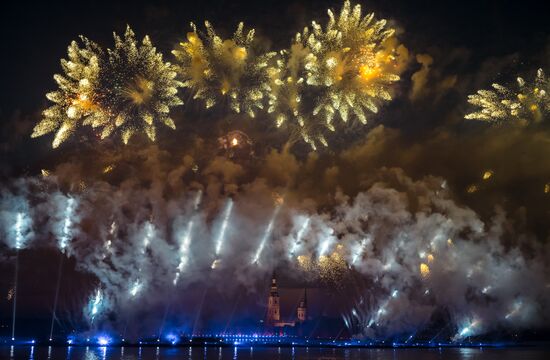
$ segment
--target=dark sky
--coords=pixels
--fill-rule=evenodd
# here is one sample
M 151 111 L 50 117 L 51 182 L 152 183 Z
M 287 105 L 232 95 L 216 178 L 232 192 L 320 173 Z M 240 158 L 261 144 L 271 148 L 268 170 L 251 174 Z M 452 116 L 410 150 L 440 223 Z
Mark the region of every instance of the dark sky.
M 112 30 L 122 31 L 128 22 L 139 35 L 150 34 L 159 48 L 166 52 L 187 32 L 189 20 L 200 23 L 205 19 L 211 20 L 217 28 L 231 30 L 240 19 L 257 28 L 258 32 L 273 41 L 275 49 L 285 47 L 293 34 L 313 19 L 325 20 L 325 8 L 339 9 L 340 1 L 331 0 L 309 1 L 286 0 L 240 1 L 219 0 L 197 1 L 119 1 L 15 1 L 3 2 L 1 13 L 2 55 L 2 79 L 0 111 L 3 122 L 16 108 L 29 113 L 45 106 L 44 93 L 53 88 L 52 74 L 59 71 L 59 58 L 66 56 L 66 46 L 81 33 L 107 46 L 111 44 Z M 376 11 L 379 15 L 393 19 L 405 30 L 405 41 L 412 51 L 421 52 L 435 46 L 444 49 L 463 47 L 473 51 L 472 66 L 488 57 L 518 52 L 525 54 L 540 52 L 548 36 L 548 17 L 547 2 L 534 0 L 518 1 L 487 0 L 483 1 L 387 0 L 360 1 L 366 9 Z
M 275 51 L 287 47 L 293 35 L 314 20 L 326 23 L 326 8 L 340 9 L 342 0 L 301 1 L 297 0 L 266 0 L 244 1 L 212 0 L 192 1 L 180 0 L 142 1 L 41 1 L 11 0 L 0 7 L 0 22 L 2 41 L 0 101 L 0 155 L 4 166 L 0 166 L 0 181 L 23 172 L 36 175 L 38 167 L 30 169 L 50 153 L 51 134 L 40 139 L 29 139 L 30 126 L 18 128 L 17 123 L 24 120 L 33 125 L 47 104 L 44 94 L 56 88 L 52 76 L 61 70 L 59 60 L 65 57 L 68 44 L 82 34 L 105 47 L 112 47 L 112 31 L 122 32 L 127 24 L 131 25 L 139 38 L 148 33 L 157 47 L 171 60 L 170 50 L 189 30 L 190 20 L 200 24 L 208 18 L 222 34 L 229 35 L 239 21 L 256 28 L 259 37 Z M 422 133 L 442 125 L 455 125 L 449 115 L 452 111 L 455 119 L 462 119 L 466 95 L 501 78 L 514 79 L 515 74 L 550 65 L 550 32 L 548 2 L 541 0 L 436 1 L 432 0 L 361 0 L 365 10 L 391 20 L 403 32 L 399 37 L 412 54 L 429 53 L 435 57 L 432 79 L 436 83 L 448 74 L 459 74 L 457 90 L 442 101 L 407 103 L 407 89 L 385 110 L 384 125 L 402 130 L 407 134 L 417 132 L 417 142 L 422 143 Z M 482 160 L 476 161 L 476 156 L 462 155 L 462 148 L 469 149 L 461 139 L 453 143 L 441 137 L 415 153 L 418 160 L 413 161 L 400 156 L 410 149 L 408 143 L 400 138 L 385 145 L 391 150 L 379 164 L 400 166 L 415 176 L 430 174 L 447 177 L 463 188 L 487 166 Z M 531 181 L 546 182 L 536 171 L 528 172 L 518 180 L 502 171 L 503 184 L 494 191 L 496 198 L 506 193 L 512 210 L 528 204 L 536 209 L 532 228 L 547 235 L 550 212 L 541 204 L 539 210 L 540 187 L 530 187 Z M 516 175 L 516 165 L 504 165 L 517 154 L 517 164 L 530 156 L 510 152 L 486 157 L 485 161 L 510 170 L 510 174 Z M 493 203 L 480 195 L 479 200 L 465 196 L 469 206 L 493 209 Z M 45 254 L 51 263 L 39 271 L 55 275 L 58 254 Z M 53 153 L 54 161 L 40 165 L 45 168 L 53 168 L 59 157 L 71 152 L 70 145 Z M 50 298 L 50 294 L 35 279 L 36 292 L 27 298 L 38 299 L 37 294 Z M 411 59 L 411 68 L 403 77 L 405 84 L 420 66 Z M 474 138 L 471 148 L 479 150 L 483 146 L 481 140 Z M 526 154 L 536 153 L 540 145 L 525 149 Z M 49 314 L 45 305 L 36 311 Z M 522 136 L 518 142 L 518 148 L 525 142 Z M 524 168 L 535 169 L 531 161 Z M 2 278 L 5 286 L 12 280 Z M 449 166 L 449 159 L 453 159 L 455 166 Z M 35 288 L 28 285 L 28 295 Z M 481 206 L 475 202 L 490 204 Z M 74 268 L 74 263 L 66 266 Z

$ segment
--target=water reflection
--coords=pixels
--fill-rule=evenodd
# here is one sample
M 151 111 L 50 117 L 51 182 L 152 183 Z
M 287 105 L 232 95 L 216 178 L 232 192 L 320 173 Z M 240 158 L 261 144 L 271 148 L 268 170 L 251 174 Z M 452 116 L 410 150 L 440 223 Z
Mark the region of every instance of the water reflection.
M 507 349 L 485 348 L 462 348 L 448 349 L 444 348 L 430 349 L 384 349 L 324 348 L 278 347 L 269 348 L 259 347 L 201 347 L 197 348 L 191 347 L 172 348 L 168 347 L 123 347 L 119 348 L 101 347 L 66 347 L 38 346 L 0 346 L 0 360 L 138 360 L 259 360 L 291 359 L 296 360 L 360 360 L 364 359 L 375 360 L 509 360 L 523 359 L 536 360 L 548 360 L 550 352 L 543 348 L 511 348 Z

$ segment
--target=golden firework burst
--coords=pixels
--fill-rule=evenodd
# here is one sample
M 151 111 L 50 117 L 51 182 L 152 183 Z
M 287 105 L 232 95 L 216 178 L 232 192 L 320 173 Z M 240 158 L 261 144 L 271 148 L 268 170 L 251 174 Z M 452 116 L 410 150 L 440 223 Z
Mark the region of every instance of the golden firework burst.
M 187 33 L 187 40 L 180 43 L 178 47 L 172 51 L 178 62 L 179 73 L 183 80 L 183 85 L 191 90 L 194 98 L 203 100 L 207 109 L 221 102 L 228 101 L 230 108 L 237 113 L 243 112 L 254 118 L 258 109 L 263 109 L 267 94 L 271 91 L 268 73 L 268 62 L 276 53 L 258 54 L 253 47 L 255 32 L 254 28 L 244 33 L 244 24 L 240 23 L 231 39 L 223 39 L 217 35 L 212 25 L 207 21 L 205 22 L 206 34 L 198 32 L 195 24 L 191 23 L 192 32 Z
M 517 79 L 517 85 L 514 90 L 499 84 L 492 84 L 493 90 L 480 90 L 475 94 L 468 96 L 468 102 L 473 105 L 479 107 L 478 111 L 467 114 L 465 118 L 492 122 L 496 123 L 516 121 L 523 124 L 539 122 L 547 118 L 550 112 L 550 83 L 546 77 L 542 69 L 538 69 L 534 82 L 528 82 L 519 76 Z
M 55 104 L 43 112 L 44 118 L 35 126 L 32 138 L 56 131 L 56 135 L 52 144 L 55 149 L 74 132 L 78 125 L 88 125 L 101 130 L 101 138 L 105 138 L 116 132 L 120 135 L 125 144 L 129 141 L 130 137 L 137 132 L 145 132 L 151 140 L 155 140 L 156 126 L 160 122 L 174 129 L 176 125 L 169 116 L 170 108 L 183 103 L 177 95 L 178 88 L 182 85 L 176 78 L 177 74 L 172 64 L 163 61 L 163 57 L 153 46 L 147 35 L 139 45 L 133 32 L 128 25 L 123 38 L 114 33 L 115 47 L 104 52 L 98 45 L 81 36 L 84 46 L 80 47 L 76 41 L 72 42 L 68 49 L 69 60 L 61 60 L 64 75 L 54 75 L 59 89 L 47 94 L 47 98 Z
M 405 52 L 403 47 L 398 45 L 394 29 L 387 27 L 387 20 L 375 20 L 372 13 L 363 17 L 360 5 L 351 6 L 350 1 L 345 1 L 338 18 L 329 10 L 329 21 L 325 28 L 315 22 L 296 37 L 289 51 L 284 52 L 271 73 L 277 76 L 275 80 L 274 92 L 270 99 L 269 111 L 274 113 L 278 127 L 291 119 L 298 127 L 303 139 L 315 149 L 318 142 L 328 147 L 328 143 L 323 133 L 338 129 L 333 119 L 340 118 L 345 124 L 353 117 L 365 125 L 369 113 L 377 113 L 381 103 L 392 99 L 392 85 L 400 79 L 399 74 L 402 70 L 401 55 Z

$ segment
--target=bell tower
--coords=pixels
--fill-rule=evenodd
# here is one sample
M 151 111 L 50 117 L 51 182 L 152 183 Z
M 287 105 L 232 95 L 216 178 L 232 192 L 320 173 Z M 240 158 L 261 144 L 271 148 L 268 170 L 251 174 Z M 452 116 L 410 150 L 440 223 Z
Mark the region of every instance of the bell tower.
M 271 284 L 271 287 L 268 299 L 268 303 L 266 323 L 268 326 L 272 326 L 276 323 L 280 321 L 280 300 L 278 292 L 277 283 L 275 273 L 273 273 Z
M 307 289 L 304 289 L 304 294 L 302 300 L 300 300 L 299 305 L 297 309 L 297 317 L 298 323 L 302 323 L 306 321 L 307 319 Z

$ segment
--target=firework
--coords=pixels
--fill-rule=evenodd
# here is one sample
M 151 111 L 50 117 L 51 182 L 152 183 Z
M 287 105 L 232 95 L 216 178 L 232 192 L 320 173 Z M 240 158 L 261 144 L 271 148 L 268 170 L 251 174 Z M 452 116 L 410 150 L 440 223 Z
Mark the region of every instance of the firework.
M 177 94 L 178 89 L 182 84 L 175 79 L 177 74 L 173 65 L 164 61 L 162 56 L 152 44 L 147 35 L 139 45 L 131 28 L 127 27 L 123 38 L 114 33 L 115 47 L 105 52 L 96 44 L 83 37 L 84 48 L 80 48 L 75 41 L 68 47 L 69 61 L 61 60 L 65 76 L 59 75 L 54 76 L 60 90 L 47 94 L 47 98 L 56 104 L 43 112 L 44 119 L 35 127 L 32 138 L 56 131 L 56 135 L 52 145 L 55 148 L 72 134 L 78 125 L 88 125 L 99 130 L 102 139 L 116 133 L 120 135 L 126 145 L 133 134 L 143 132 L 154 142 L 156 135 L 156 126 L 160 123 L 175 129 L 175 124 L 169 116 L 170 108 L 182 104 Z
M 65 252 L 66 247 L 68 246 L 69 242 L 72 238 L 72 234 L 75 211 L 76 206 L 74 198 L 69 197 L 67 200 L 66 206 L 64 214 L 63 224 L 61 228 L 59 240 L 59 247 L 62 252 Z
M 104 118 L 89 122 L 92 127 L 102 127 L 101 137 L 105 138 L 115 132 L 119 133 L 124 143 L 128 143 L 131 136 L 138 132 L 145 132 L 149 139 L 154 141 L 156 136 L 156 126 L 161 123 L 175 130 L 175 123 L 169 116 L 170 108 L 183 104 L 177 95 L 178 89 L 182 84 L 175 79 L 177 74 L 173 65 L 164 61 L 162 56 L 152 44 L 147 35 L 139 45 L 132 30 L 128 26 L 123 38 L 114 33 L 115 48 L 108 50 L 106 62 L 107 68 L 100 73 L 100 86 L 102 93 L 102 105 L 106 109 Z
M 421 276 L 424 278 L 427 278 L 430 274 L 430 270 L 429 266 L 425 263 L 421 263 L 419 267 Z
M 220 102 L 228 101 L 230 108 L 237 113 L 243 112 L 254 118 L 256 110 L 264 108 L 264 100 L 271 89 L 268 73 L 268 62 L 276 53 L 257 54 L 253 47 L 255 30 L 249 30 L 245 35 L 243 22 L 239 24 L 236 31 L 231 39 L 223 39 L 216 34 L 211 24 L 205 21 L 206 33 L 198 32 L 195 24 L 191 23 L 192 32 L 187 33 L 187 40 L 183 42 L 172 52 L 178 61 L 178 68 L 183 81 L 183 86 L 190 89 L 194 98 L 203 100 L 207 109 Z
M 91 322 L 93 322 L 97 316 L 101 311 L 104 304 L 103 303 L 104 298 L 101 289 L 97 289 L 95 293 L 95 295 L 91 296 L 88 304 L 86 309 L 86 313 Z
M 336 132 L 335 118 L 340 118 L 345 124 L 353 116 L 363 124 L 367 123 L 367 113 L 377 113 L 380 103 L 391 100 L 391 85 L 399 80 L 402 47 L 398 47 L 394 29 L 386 27 L 386 20 L 374 20 L 374 13 L 363 17 L 360 5 L 352 7 L 349 1 L 345 1 L 338 18 L 329 10 L 329 21 L 324 30 L 318 23 L 312 22 L 311 29 L 305 28 L 302 34 L 298 34 L 289 52 L 277 61 L 277 67 L 271 73 L 279 75 L 275 81 L 277 91 L 270 99 L 270 111 L 274 113 L 278 127 L 292 119 L 303 139 L 315 149 L 318 143 L 329 146 L 324 134 L 327 130 Z
M 306 233 L 307 230 L 310 222 L 310 217 L 306 217 L 296 235 L 295 241 L 293 242 L 291 248 L 290 246 L 289 256 L 292 257 L 295 255 L 296 251 L 300 245 L 302 239 Z
M 216 242 L 215 255 L 218 256 L 220 255 L 225 237 L 225 235 L 229 220 L 232 211 L 233 205 L 233 200 L 229 199 L 226 206 L 224 213 L 224 215 L 219 233 Z
M 135 297 L 141 290 L 143 287 L 143 283 L 138 280 L 135 280 L 129 290 L 129 295 L 130 293 L 131 297 Z
M 480 321 L 478 320 L 473 320 L 466 325 L 462 327 L 458 333 L 453 337 L 453 341 L 457 341 L 462 339 L 473 335 L 478 331 L 478 327 L 480 326 Z
M 273 213 L 269 223 L 263 235 L 258 248 L 253 258 L 252 263 L 255 264 L 259 262 L 261 255 L 266 244 L 270 237 L 278 214 L 282 205 L 282 200 L 276 207 Z
M 480 90 L 475 94 L 467 96 L 469 103 L 480 108 L 477 112 L 470 113 L 465 116 L 466 119 L 474 119 L 497 123 L 508 122 L 518 122 L 522 124 L 537 123 L 547 118 L 550 112 L 550 97 L 548 93 L 550 90 L 550 83 L 547 79 L 542 69 L 538 69 L 534 82 L 527 82 L 521 77 L 517 77 L 517 85 L 514 90 L 496 83 L 492 85 L 493 90 Z
M 68 60 L 62 59 L 61 64 L 64 75 L 58 74 L 53 76 L 58 86 L 58 90 L 49 93 L 45 96 L 55 104 L 42 113 L 43 119 L 35 126 L 31 137 L 38 137 L 55 131 L 55 136 L 51 147 L 56 148 L 64 141 L 85 121 L 92 121 L 97 117 L 103 117 L 103 113 L 97 104 L 99 83 L 101 50 L 96 44 L 81 36 L 83 48 L 75 40 L 68 46 Z

